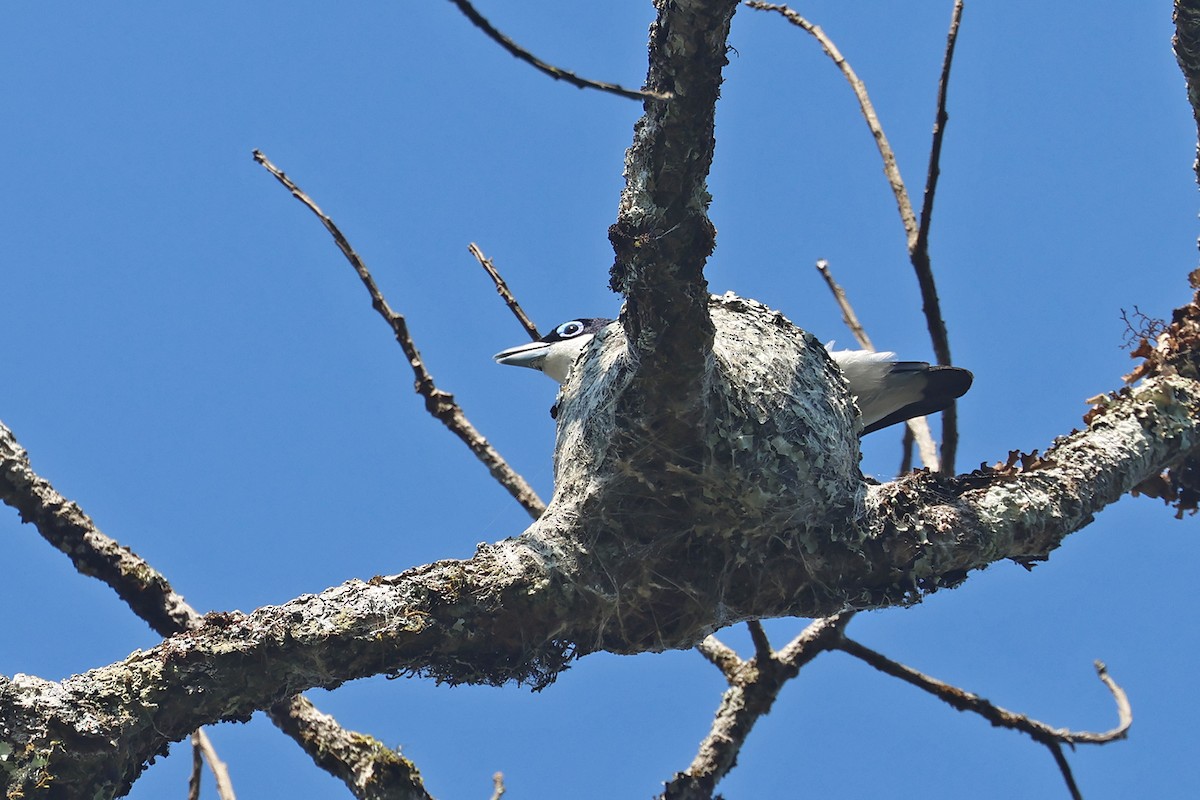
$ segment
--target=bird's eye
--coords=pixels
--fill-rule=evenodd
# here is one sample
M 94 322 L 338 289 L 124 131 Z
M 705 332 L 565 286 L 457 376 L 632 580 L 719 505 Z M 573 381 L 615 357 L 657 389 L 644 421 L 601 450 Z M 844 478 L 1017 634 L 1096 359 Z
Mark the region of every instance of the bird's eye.
M 561 324 L 555 331 L 560 337 L 569 338 L 577 336 L 583 332 L 584 326 L 581 321 L 575 320 Z

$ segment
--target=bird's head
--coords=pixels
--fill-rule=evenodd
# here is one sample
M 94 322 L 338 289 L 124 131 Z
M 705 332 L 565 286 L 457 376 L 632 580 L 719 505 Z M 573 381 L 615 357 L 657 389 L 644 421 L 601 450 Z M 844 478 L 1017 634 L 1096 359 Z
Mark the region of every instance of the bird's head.
M 607 318 L 580 318 L 561 323 L 549 334 L 536 341 L 507 349 L 492 356 L 498 364 L 528 367 L 541 371 L 559 383 L 563 383 L 579 355 L 595 334 L 615 321 Z

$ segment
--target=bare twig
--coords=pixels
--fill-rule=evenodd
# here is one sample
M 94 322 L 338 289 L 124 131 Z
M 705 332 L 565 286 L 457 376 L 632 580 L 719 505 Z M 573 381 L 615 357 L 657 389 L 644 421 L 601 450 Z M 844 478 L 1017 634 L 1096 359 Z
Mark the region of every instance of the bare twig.
M 824 259 L 819 259 L 816 263 L 816 268 L 828 286 L 843 315 L 843 320 L 861 347 L 872 352 L 876 349 L 867 333 L 860 323 L 854 310 L 850 303 L 844 290 L 834 279 L 829 269 L 829 262 Z
M 1061 728 L 1053 728 L 1046 724 L 995 705 L 976 695 L 945 683 L 892 660 L 850 639 L 843 637 L 834 647 L 862 660 L 884 673 L 898 678 L 932 694 L 960 711 L 970 711 L 983 717 L 995 726 L 1004 727 L 1025 733 L 1040 743 L 1056 742 L 1070 744 L 1103 744 L 1125 738 L 1132 721 L 1132 711 L 1125 693 L 1110 677 L 1104 664 L 1098 660 L 1095 665 L 1099 677 L 1111 692 L 1117 707 L 1119 719 L 1117 726 L 1105 732 L 1076 732 Z
M 760 621 L 756 620 L 750 620 L 747 625 L 755 650 L 755 658 L 760 662 L 765 662 L 775 658 L 775 653 L 765 632 Z
M 309 197 L 259 150 L 253 150 L 254 160 L 265 168 L 303 204 L 319 218 L 368 291 L 374 308 L 391 328 L 411 367 L 415 378 L 415 390 L 425 401 L 426 410 L 440 421 L 468 447 L 507 491 L 536 519 L 545 511 L 545 505 L 521 475 L 511 468 L 503 458 L 467 418 L 451 394 L 437 388 L 419 353 L 408 330 L 405 318 L 393 310 L 383 296 L 366 266 L 337 226 Z
M 723 696 L 709 733 L 701 743 L 696 756 L 686 771 L 676 774 L 659 797 L 663 800 L 709 800 L 715 786 L 736 763 L 737 756 L 755 723 L 770 710 L 782 687 L 799 673 L 800 669 L 822 652 L 834 648 L 845 626 L 853 616 L 853 612 L 816 620 L 779 652 L 772 652 L 760 625 L 749 623 L 758 655 L 750 661 L 742 660 L 729 648 L 710 635 L 697 649 L 721 669 L 730 687 Z
M 945 110 L 946 90 L 962 9 L 962 0 L 956 0 L 939 87 L 938 109 L 921 221 L 916 218 L 908 192 L 900 174 L 896 159 L 863 83 L 824 31 L 786 5 L 765 3 L 758 0 L 747 0 L 746 5 L 755 9 L 776 12 L 815 37 L 849 82 L 883 160 L 885 174 L 895 197 L 906 236 L 907 251 L 917 277 L 923 301 L 923 311 L 937 362 L 945 366 L 952 363 L 946 326 L 941 314 L 940 304 L 928 254 L 928 232 L 939 170 L 938 163 L 947 115 Z M 948 473 L 953 473 L 958 440 L 956 405 L 952 402 L 943 412 L 943 438 L 941 468 Z
M 916 251 L 926 253 L 927 259 L 928 245 L 928 238 L 937 183 L 940 175 L 940 157 L 946 125 L 949 119 L 946 108 L 948 85 L 955 47 L 963 9 L 963 0 L 956 0 L 953 11 L 938 89 L 936 113 L 925 189 L 919 222 Z
M 909 253 L 914 250 L 918 233 L 918 225 L 908 193 L 901 177 L 895 157 L 864 84 L 830 38 L 817 26 L 786 5 L 766 3 L 759 0 L 749 0 L 745 4 L 753 9 L 778 12 L 793 24 L 801 28 L 813 36 L 843 74 L 853 90 L 884 163 L 884 171 L 896 200 L 902 223 L 905 230 Z
M 946 111 L 948 83 L 963 7 L 963 0 L 956 0 L 953 11 L 938 89 L 937 106 L 925 189 L 916 244 L 910 251 L 910 258 L 917 276 L 923 301 L 923 308 L 934 351 L 940 364 L 947 365 L 952 364 L 947 330 L 940 309 L 940 304 L 929 256 L 928 239 L 937 184 L 940 173 L 939 161 L 948 115 Z M 954 473 L 958 440 L 956 403 L 952 402 L 942 413 L 942 460 L 946 473 Z
M 1082 796 L 1073 775 L 1072 771 L 1063 751 L 1061 744 L 1055 741 L 1046 742 L 1046 746 L 1050 751 L 1063 777 L 1071 796 L 1072 800 L 1082 800 Z
M 819 259 L 815 265 L 831 291 L 843 314 L 843 319 L 860 345 L 865 349 L 874 352 L 875 348 L 857 316 L 844 290 L 832 276 L 827 259 Z M 923 417 L 915 417 L 906 421 L 905 441 L 909 441 L 910 436 L 916 441 L 923 465 L 934 471 L 939 470 L 939 460 L 937 447 L 933 439 L 927 419 Z M 902 459 L 900 474 L 908 472 L 911 467 L 911 458 Z M 911 453 L 910 446 L 906 446 L 906 452 Z
M 913 462 L 914 435 L 911 427 L 906 426 L 904 432 L 901 443 L 902 452 L 898 475 L 904 475 L 911 471 Z
M 189 777 L 188 794 L 188 800 L 200 800 L 201 783 L 203 767 L 203 757 L 197 732 L 193 733 L 191 738 L 192 752 L 192 765 Z
M 638 100 L 670 100 L 671 94 L 642 90 L 633 90 L 615 84 L 585 79 L 572 72 L 561 69 L 541 60 L 516 44 L 495 28 L 466 0 L 451 0 L 468 19 L 489 37 L 512 55 L 557 80 L 561 80 L 579 88 L 592 88 L 627 98 Z
M 203 728 L 196 730 L 192 737 L 193 746 L 201 752 L 213 775 L 220 800 L 237 800 L 233 789 L 227 766 L 218 756 Z
M 540 339 L 541 335 L 536 326 L 525 313 L 490 258 L 486 257 L 478 246 L 473 241 L 469 246 L 469 250 L 493 281 L 498 293 L 533 341 Z
M 491 796 L 491 800 L 500 800 L 506 792 L 504 781 L 504 777 L 502 772 L 497 771 L 493 776 L 493 795 Z

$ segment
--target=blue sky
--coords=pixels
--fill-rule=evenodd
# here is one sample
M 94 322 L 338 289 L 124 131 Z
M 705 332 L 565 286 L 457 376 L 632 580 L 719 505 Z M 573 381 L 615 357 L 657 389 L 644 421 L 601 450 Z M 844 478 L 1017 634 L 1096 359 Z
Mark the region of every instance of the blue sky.
M 465 248 L 478 241 L 543 330 L 568 317 L 614 315 L 619 300 L 607 290 L 608 242 L 638 103 L 553 82 L 499 50 L 446 3 L 214 3 L 201 8 L 133 1 L 120 4 L 10 2 L 0 29 L 3 345 L 0 417 L 31 452 L 35 467 L 117 539 L 151 561 L 198 610 L 251 609 L 340 583 L 473 552 L 475 544 L 520 533 L 528 519 L 463 447 L 422 411 L 400 352 L 325 231 L 249 157 L 259 147 L 336 218 L 410 327 L 433 375 L 509 460 L 549 497 L 554 384 L 533 372 L 495 367 L 489 355 L 524 338 Z M 1080 424 L 1087 397 L 1116 388 L 1128 368 L 1121 308 L 1163 317 L 1189 297 L 1185 278 L 1196 262 L 1195 128 L 1171 50 L 1170 4 L 1091 2 L 1085 14 L 1068 4 L 972 0 L 966 9 L 955 66 L 931 249 L 956 362 L 975 371 L 975 387 L 960 404 L 962 469 L 1046 444 Z M 1069 755 L 1086 798 L 1183 797 L 1196 792 L 1194 568 L 1200 549 L 1192 521 L 1146 498 L 1122 500 L 1032 572 L 1001 563 L 915 608 L 860 615 L 849 632 L 868 646 L 1058 727 L 1108 729 L 1116 714 L 1090 663 L 1102 657 L 1133 699 L 1135 722 L 1129 741 Z M 776 307 L 822 339 L 851 343 L 812 263 L 826 257 L 878 345 L 917 359 L 931 355 L 898 218 L 870 138 L 844 81 L 813 40 L 778 17 L 741 9 L 734 20 L 710 186 L 718 243 L 707 272 L 714 292 L 732 290 Z M 504 771 L 512 797 L 647 797 L 691 760 L 724 688 L 719 674 L 696 653 L 585 657 L 543 693 L 372 679 L 311 696 L 344 724 L 405 748 L 437 797 L 487 797 L 493 771 Z M 1066 796 L 1049 754 L 1024 738 L 958 713 L 837 653 L 808 666 L 756 730 L 722 791 L 728 797 Z M 158 640 L 103 586 L 84 578 L 8 510 L 0 514 L 0 670 L 58 678 L 117 660 Z M 799 9 L 827 30 L 867 84 L 913 193 L 920 194 L 950 3 L 822 2 Z M 482 14 L 544 59 L 593 78 L 639 86 L 651 3 L 479 2 Z M 211 733 L 242 797 L 347 797 L 261 716 Z M 134 787 L 133 798 L 182 796 L 190 759 L 179 745 Z M 864 471 L 886 478 L 898 464 L 898 435 L 879 433 L 865 444 Z M 804 624 L 782 619 L 767 626 L 780 645 Z M 744 649 L 741 629 L 723 636 Z

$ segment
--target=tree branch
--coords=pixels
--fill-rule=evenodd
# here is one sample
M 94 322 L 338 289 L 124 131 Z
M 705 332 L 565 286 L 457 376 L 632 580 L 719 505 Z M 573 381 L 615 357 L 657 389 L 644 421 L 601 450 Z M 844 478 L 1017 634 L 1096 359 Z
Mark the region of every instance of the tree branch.
M 869 664 L 881 672 L 900 679 L 932 694 L 959 711 L 969 711 L 982 717 L 993 725 L 1025 733 L 1039 743 L 1094 744 L 1106 744 L 1126 737 L 1132 722 L 1132 711 L 1125 693 L 1111 678 L 1103 662 L 1096 662 L 1097 674 L 1112 694 L 1119 714 L 1119 721 L 1116 727 L 1104 732 L 1079 732 L 1053 727 L 1024 715 L 1016 713 L 995 705 L 983 698 L 933 678 L 892 660 L 845 636 L 833 646 Z
M 426 410 L 462 441 L 500 484 L 535 518 L 545 511 L 545 505 L 521 475 L 514 470 L 467 418 L 452 394 L 437 388 L 408 330 L 405 318 L 393 310 L 383 296 L 365 264 L 333 221 L 293 182 L 259 150 L 253 150 L 254 160 L 265 168 L 303 204 L 319 218 L 357 274 L 370 295 L 373 307 L 389 326 L 402 349 L 414 374 L 414 389 L 425 401 Z
M 626 153 L 625 178 L 617 222 L 609 231 L 615 254 L 609 286 L 627 297 L 622 319 L 645 374 L 654 377 L 639 384 L 642 407 L 653 410 L 666 435 L 694 421 L 695 412 L 679 406 L 694 397 L 712 342 L 712 327 L 707 318 L 708 292 L 702 269 L 714 246 L 715 231 L 706 214 L 710 199 L 705 185 L 714 152 L 714 115 L 726 59 L 727 36 L 737 0 L 656 0 L 658 15 L 650 30 L 650 62 L 646 84 L 651 89 L 674 96 L 669 103 L 645 103 L 645 115 L 636 123 L 633 144 Z
M 574 73 L 561 69 L 539 59 L 515 43 L 495 28 L 466 0 L 450 0 L 468 19 L 494 41 L 515 57 L 556 80 L 562 80 L 578 88 L 591 88 L 631 99 L 652 100 L 662 101 L 670 98 L 670 94 L 643 90 L 631 90 L 616 84 L 595 81 L 579 77 Z
M 204 619 L 173 590 L 166 578 L 136 553 L 102 533 L 78 505 L 61 496 L 50 483 L 35 472 L 25 451 L 10 430 L 0 421 L 0 501 L 18 510 L 24 522 L 32 522 L 45 539 L 70 557 L 80 573 L 94 577 L 109 585 L 129 606 L 159 634 L 165 636 L 201 627 Z M 323 768 L 344 780 L 355 796 L 366 799 L 395 797 L 392 781 L 396 778 L 393 762 L 409 763 L 384 748 L 371 754 L 376 761 L 360 756 L 349 762 L 338 761 L 343 752 L 335 743 L 346 740 L 361 744 L 376 741 L 369 737 L 339 728 L 331 717 L 320 714 L 305 698 L 295 697 L 268 710 L 273 723 L 289 734 Z M 202 753 L 211 766 L 220 795 L 232 797 L 232 788 L 223 764 L 202 729 L 193 732 L 194 760 Z M 200 778 L 194 764 L 190 791 L 198 795 Z M 313 717 L 321 718 L 319 730 L 309 719 Z M 365 787 L 369 793 L 359 794 L 358 787 Z
M 12 431 L 0 421 L 0 501 L 18 511 L 23 522 L 32 523 L 47 542 L 69 557 L 78 573 L 96 578 L 111 587 L 126 604 L 158 634 L 164 637 L 199 624 L 200 617 L 170 585 L 164 576 L 131 551 L 103 533 L 78 505 L 59 494 L 50 483 L 33 470 L 27 453 L 16 440 Z
M 401 754 L 398 748 L 393 751 L 373 737 L 344 729 L 331 716 L 321 713 L 301 694 L 272 708 L 272 719 L 278 727 L 303 746 L 318 766 L 343 781 L 360 800 L 432 800 L 415 765 Z
M 834 297 L 842 312 L 844 321 L 860 346 L 867 350 L 874 352 L 875 348 L 852 307 L 844 290 L 834 279 L 829 269 L 828 261 L 822 259 L 817 261 L 816 266 Z M 937 449 L 926 417 L 916 417 L 906 420 L 906 439 L 910 437 L 917 443 L 923 466 L 938 472 L 941 467 Z M 908 471 L 902 464 L 901 474 Z
M 199 728 L 192 735 L 193 746 L 203 757 L 213 774 L 218 796 L 222 800 L 236 800 L 236 795 L 233 789 L 227 766 L 219 757 L 209 738 L 203 728 Z
M 1044 559 L 1064 538 L 1134 486 L 1196 450 L 1200 437 L 1200 383 L 1182 372 L 1195 374 L 1200 333 L 1200 305 L 1181 308 L 1156 351 L 1157 365 L 1139 386 L 1102 399 L 1082 432 L 1059 438 L 1042 458 L 953 477 L 923 472 L 868 489 L 857 472 L 852 432 L 853 415 L 822 346 L 758 304 L 726 296 L 711 306 L 728 412 L 722 423 L 750 426 L 697 434 L 713 448 L 684 499 L 661 497 L 662 472 L 643 471 L 641 461 L 613 462 L 611 428 L 617 402 L 607 383 L 627 380 L 621 328 L 604 331 L 563 388 L 554 503 L 523 535 L 480 549 L 471 560 L 439 562 L 366 583 L 357 581 L 248 614 L 208 614 L 204 625 L 113 665 L 55 683 L 28 676 L 0 679 L 0 723 L 14 754 L 7 765 L 13 786 L 32 788 L 49 773 L 62 790 L 83 797 L 128 786 L 148 756 L 214 719 L 238 719 L 311 686 L 333 687 L 375 673 L 424 674 L 446 682 L 494 684 L 516 679 L 544 687 L 576 656 L 602 649 L 622 653 L 692 647 L 717 628 L 742 620 L 788 615 L 816 617 L 834 610 L 917 602 L 924 594 L 962 581 L 969 571 L 1000 559 Z M 765 383 L 786 361 L 799 370 L 782 387 Z M 784 441 L 775 431 L 809 432 Z M 761 446 L 742 447 L 748 435 Z
M 865 85 L 834 43 L 822 29 L 786 5 L 769 3 L 758 0 L 747 0 L 746 5 L 754 9 L 779 13 L 791 23 L 813 36 L 850 84 L 883 161 L 884 171 L 896 201 L 902 224 L 905 230 L 908 252 L 913 252 L 916 246 L 918 233 L 918 224 L 908 192 L 899 171 L 895 156 L 871 101 Z
M 1188 100 L 1197 123 L 1198 135 L 1200 135 L 1200 0 L 1175 0 L 1173 16 L 1176 28 L 1173 44 L 1177 60 L 1186 81 Z M 1200 156 L 1193 165 L 1200 181 Z
M 953 56 L 963 9 L 963 0 L 956 0 L 953 11 L 938 89 L 937 106 L 925 188 L 918 232 L 915 245 L 910 252 L 910 259 L 916 272 L 923 300 L 923 308 L 935 353 L 940 364 L 947 365 L 952 364 L 947 330 L 940 309 L 940 304 L 929 255 L 929 233 L 938 178 L 940 174 L 940 157 L 945 128 L 949 118 L 946 109 L 948 86 Z M 944 471 L 952 473 L 955 469 L 958 440 L 956 401 L 942 411 L 942 458 Z
M 944 365 L 952 364 L 947 331 L 942 314 L 928 251 L 928 232 L 939 170 L 938 164 L 947 116 L 945 106 L 949 74 L 962 8 L 961 0 L 954 7 L 939 89 L 937 112 L 921 221 L 918 222 L 894 155 L 864 84 L 830 38 L 822 30 L 786 5 L 747 0 L 746 5 L 754 9 L 777 12 L 815 38 L 846 78 L 854 93 L 883 160 L 884 171 L 895 198 L 905 232 L 907 250 L 918 281 L 923 303 L 923 310 L 937 363 Z M 954 472 L 958 437 L 956 407 L 953 403 L 943 412 L 942 466 L 946 472 Z
M 469 246 L 469 250 L 492 280 L 498 293 L 533 341 L 540 339 L 541 335 L 536 326 L 525 313 L 490 258 L 486 257 L 478 246 L 473 241 Z
M 749 733 L 760 718 L 769 712 L 783 686 L 797 675 L 801 668 L 821 653 L 834 647 L 853 614 L 848 613 L 814 621 L 779 653 L 771 653 L 769 644 L 761 645 L 756 634 L 756 656 L 750 660 L 722 657 L 722 667 L 730 686 L 723 696 L 710 731 L 701 744 L 698 753 L 686 771 L 676 774 L 659 797 L 663 800 L 709 800 L 717 783 L 732 769 Z M 752 633 L 758 623 L 751 623 Z

